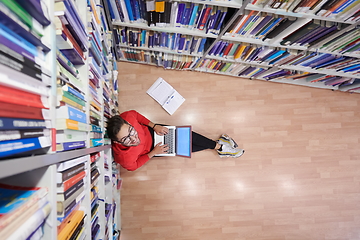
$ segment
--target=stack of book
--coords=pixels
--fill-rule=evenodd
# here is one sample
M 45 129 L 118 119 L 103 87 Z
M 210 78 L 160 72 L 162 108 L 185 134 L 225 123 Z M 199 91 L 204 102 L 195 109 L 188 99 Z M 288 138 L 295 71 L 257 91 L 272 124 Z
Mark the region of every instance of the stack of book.
M 226 58 L 241 62 L 240 61 L 261 64 L 261 66 L 280 66 L 284 67 L 289 66 L 300 66 L 322 70 L 332 69 L 340 73 L 348 73 L 359 74 L 359 62 L 357 58 L 333 55 L 328 53 L 309 52 L 305 52 L 297 50 L 259 46 L 254 44 L 242 43 L 234 43 L 226 41 L 219 41 L 212 47 L 208 53 L 209 58 L 213 57 Z
M 58 225 L 57 229 L 58 233 L 58 239 L 84 239 L 86 234 L 84 222 L 86 215 L 82 209 L 81 204 L 85 196 L 85 188 L 88 183 L 86 180 L 86 172 L 87 167 L 86 162 L 89 157 L 85 156 L 57 164 L 57 198 L 56 196 L 57 204 L 57 219 Z
M 85 64 L 86 54 L 88 50 L 86 32 L 83 21 L 81 19 L 76 5 L 69 0 L 55 2 L 56 45 L 58 49 L 56 53 L 57 57 L 57 97 L 56 122 L 56 151 L 66 151 L 86 147 L 87 132 L 89 127 L 86 109 L 85 87 L 87 83 L 87 79 L 83 79 L 79 72 L 78 67 Z
M 109 7 L 110 16 L 112 20 L 112 21 L 131 22 L 138 22 L 145 23 L 148 18 L 147 14 L 147 10 L 146 1 L 144 0 L 138 0 L 134 1 L 126 0 L 107 0 Z
M 105 220 L 106 225 L 105 228 L 105 237 L 107 237 L 108 239 L 109 233 L 113 228 L 109 223 L 112 223 L 108 221 L 111 220 L 111 216 L 113 212 L 113 204 L 109 203 L 105 203 L 105 218 L 106 222 Z
M 267 80 L 284 79 L 301 80 L 301 79 L 309 83 L 321 83 L 326 86 L 338 87 L 344 90 L 352 91 L 355 88 L 360 86 L 358 85 L 351 85 L 360 82 L 359 79 L 354 78 L 350 76 L 339 76 L 316 72 L 299 71 L 288 69 L 285 64 L 278 68 L 274 67 L 273 68 L 243 64 L 227 62 L 222 61 L 213 59 L 204 59 L 195 66 L 197 71 L 203 71 L 220 73 L 228 75 L 237 76 Z
M 113 56 L 111 51 L 112 41 L 110 28 L 108 23 L 104 21 L 100 21 L 101 17 L 98 13 L 102 13 L 102 9 L 97 8 L 91 1 L 88 3 L 89 15 L 91 15 L 91 20 L 88 27 L 89 33 L 89 38 L 91 43 L 90 52 L 90 71 L 89 78 L 90 82 L 89 86 L 90 92 L 89 98 L 90 104 L 90 121 L 91 125 L 90 140 L 90 146 L 93 147 L 100 146 L 104 144 L 103 132 L 102 128 L 103 124 L 103 117 L 101 111 L 110 116 L 108 99 L 109 100 L 110 93 L 106 83 L 112 76 L 111 70 L 113 66 L 113 61 L 112 63 Z
M 92 239 L 97 239 L 98 234 L 100 233 L 99 214 L 99 201 L 98 197 L 99 193 L 98 183 L 100 174 L 97 165 L 97 160 L 98 160 L 100 156 L 99 152 L 91 155 L 91 235 Z
M 137 62 L 151 64 L 158 66 L 162 66 L 167 69 L 188 70 L 192 68 L 201 58 L 199 57 L 165 53 L 154 51 L 149 51 L 141 50 L 126 48 L 119 48 L 120 59 L 124 60 Z
M 0 199 L 0 229 L 1 239 L 7 240 L 18 239 L 40 239 L 43 235 L 43 229 L 42 229 L 47 217 L 50 213 L 51 209 L 47 196 L 48 192 L 47 188 L 31 187 L 24 187 L 4 184 L 0 184 L 0 190 L 1 194 Z
M 287 1 L 275 0 L 254 0 L 250 2 L 254 5 L 264 8 L 280 9 L 285 11 L 303 14 L 305 13 L 309 14 L 313 14 L 317 16 L 332 18 L 341 19 L 345 21 L 358 21 L 360 18 L 360 8 L 359 10 L 360 3 L 354 0 L 350 1 L 346 0 L 314 0 L 310 1 L 304 0 L 291 0 Z
M 118 29 L 113 29 L 114 33 L 113 34 L 116 40 L 116 43 L 120 45 L 120 46 L 149 48 L 162 51 L 166 50 L 170 51 L 174 53 L 191 54 L 203 54 L 207 38 L 177 33 L 173 33 L 163 32 L 144 30 L 132 28 L 122 27 L 118 27 Z
M 0 107 L 0 158 L 7 158 L 47 153 L 51 145 L 51 141 L 49 129 L 51 127 L 49 105 L 49 96 L 50 92 L 48 87 L 51 85 L 51 71 L 45 67 L 45 61 L 47 53 L 50 49 L 44 38 L 44 33 L 47 27 L 50 23 L 46 5 L 41 9 L 39 1 L 15 1 L 7 0 L 0 3 Z
M 148 26 L 165 27 L 179 27 L 194 30 L 204 31 L 205 33 L 209 33 L 214 35 L 218 35 L 223 25 L 225 25 L 227 13 L 229 9 L 226 7 L 215 6 L 198 3 L 162 1 L 147 1 L 146 3 L 142 0 L 133 1 L 125 0 L 109 0 L 111 7 L 111 17 L 113 21 L 126 23 L 133 22 L 142 23 L 147 22 Z

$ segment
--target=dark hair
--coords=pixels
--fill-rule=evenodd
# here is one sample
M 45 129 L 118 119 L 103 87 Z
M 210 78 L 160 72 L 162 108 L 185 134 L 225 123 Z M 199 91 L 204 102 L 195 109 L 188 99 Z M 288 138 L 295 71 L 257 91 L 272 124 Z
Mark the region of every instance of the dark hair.
M 120 130 L 123 125 L 128 123 L 125 120 L 118 115 L 111 117 L 107 122 L 107 126 L 106 128 L 108 137 L 113 140 L 118 141 L 117 136 L 116 136 Z

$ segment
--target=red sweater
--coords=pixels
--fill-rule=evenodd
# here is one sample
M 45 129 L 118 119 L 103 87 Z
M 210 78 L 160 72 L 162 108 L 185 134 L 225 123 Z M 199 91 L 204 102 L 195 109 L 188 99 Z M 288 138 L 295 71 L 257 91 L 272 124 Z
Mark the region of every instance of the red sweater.
M 112 143 L 113 154 L 114 156 L 114 160 L 127 170 L 133 171 L 139 168 L 143 165 L 150 159 L 147 154 L 150 152 L 153 142 L 151 134 L 147 126 L 148 126 L 150 120 L 145 117 L 137 112 L 133 110 L 125 112 L 119 115 L 134 127 L 138 134 L 141 143 L 137 146 L 127 147 L 115 142 Z

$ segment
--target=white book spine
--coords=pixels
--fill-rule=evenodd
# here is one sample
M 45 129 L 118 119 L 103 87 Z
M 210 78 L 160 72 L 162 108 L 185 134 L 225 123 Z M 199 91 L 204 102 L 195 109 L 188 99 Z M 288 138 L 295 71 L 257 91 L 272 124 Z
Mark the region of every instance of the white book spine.
M 57 165 L 57 171 L 61 172 L 66 170 L 72 167 L 84 162 L 88 160 L 88 156 L 82 156 L 68 161 L 62 162 L 58 164 Z
M 23 225 L 19 227 L 20 228 L 7 238 L 7 240 L 20 240 L 27 239 L 33 231 L 35 231 L 49 214 L 51 210 L 51 206 L 49 202 L 47 204 L 43 206 L 33 215 L 27 220 L 25 221 Z
M 115 0 L 110 0 L 111 7 L 113 11 L 111 12 L 113 12 L 115 16 L 115 20 L 117 21 L 121 21 L 120 18 L 120 17 L 117 6 L 116 5 Z

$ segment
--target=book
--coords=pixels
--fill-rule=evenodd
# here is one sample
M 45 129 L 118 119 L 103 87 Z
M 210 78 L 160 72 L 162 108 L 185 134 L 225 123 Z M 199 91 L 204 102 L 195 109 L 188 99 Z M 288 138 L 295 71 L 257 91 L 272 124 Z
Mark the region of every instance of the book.
M 283 40 L 280 44 L 285 45 L 290 45 L 294 42 L 299 38 L 305 34 L 309 32 L 319 26 L 317 24 L 313 22 L 310 22 L 308 23 L 299 29 L 285 37 Z
M 57 130 L 56 133 L 56 142 L 58 143 L 71 142 L 78 141 L 82 141 L 87 138 L 87 133 L 82 131 L 73 130 L 67 129 L 63 130 Z
M 50 128 L 51 126 L 51 122 L 49 121 L 33 119 L 28 119 L 12 118 L 8 118 L 0 117 L 0 129 L 7 130 L 11 130 L 16 129 L 14 130 L 25 129 L 35 129 Z
M 65 185 L 70 185 L 68 184 L 72 185 L 69 183 L 65 183 L 65 181 L 71 178 L 84 170 L 85 170 L 85 164 L 83 163 L 77 165 L 62 172 L 57 172 L 56 177 L 57 175 L 57 183 L 59 184 L 63 184 L 64 186 L 63 187 L 66 192 L 65 187 L 69 188 L 71 186 L 65 186 Z
M 35 19 L 30 15 L 28 11 L 23 8 L 19 3 L 13 1 L 7 0 L 3 0 L 2 3 L 3 4 L 21 19 L 22 22 L 32 30 L 40 37 L 42 37 L 44 32 L 42 25 Z
M 88 131 L 88 124 L 87 124 L 73 120 L 69 119 L 61 118 L 57 118 L 56 121 L 56 129 L 59 130 L 63 130 L 68 129 L 82 131 Z M 1 117 L 0 119 L 1 121 Z
M 171 115 L 173 115 L 178 108 L 182 105 L 185 100 L 172 86 L 163 79 L 160 76 L 151 87 L 147 90 L 147 94 L 149 95 L 155 100 Z
M 47 153 L 51 145 L 50 137 L 48 137 L 42 136 L 44 137 L 32 138 L 28 138 L 12 140 L 1 141 L 0 144 L 0 158 L 18 157 L 34 155 L 43 154 Z
M 45 220 L 50 213 L 51 209 L 51 205 L 48 201 L 44 206 L 40 207 L 35 213 L 31 215 L 27 218 L 22 218 L 16 219 L 19 221 L 14 221 L 14 228 L 11 230 L 6 232 L 2 231 L 0 233 L 4 239 L 26 239 L 37 229 L 45 222 Z
M 45 26 L 47 26 L 51 24 L 49 13 L 46 4 L 44 4 L 43 0 L 31 0 L 27 1 L 17 1 L 24 9 L 26 11 L 42 25 Z
M 60 107 L 56 109 L 56 114 L 57 118 L 64 118 L 76 121 L 87 124 L 87 118 L 85 113 L 71 106 L 67 105 L 63 106 L 60 106 Z
M 76 41 L 80 46 L 83 51 L 87 51 L 88 47 L 86 43 L 87 41 L 87 36 L 84 25 L 83 24 L 81 19 L 80 21 L 79 15 L 73 7 L 71 1 L 67 0 L 63 0 L 65 1 L 56 2 L 54 6 L 54 11 L 55 9 L 54 15 L 58 17 L 59 17 L 62 22 L 69 30 Z
M 88 160 L 88 156 L 83 156 L 81 157 L 76 158 L 63 162 L 57 164 L 57 171 L 60 172 L 64 171 L 72 167 L 82 163 Z
M 64 151 L 72 150 L 81 148 L 85 148 L 86 146 L 86 142 L 84 141 L 75 141 L 73 142 L 68 142 L 60 143 L 56 143 L 56 150 L 57 152 Z
M 10 130 L 0 131 L 0 141 L 13 140 L 25 138 L 32 138 L 44 136 L 50 136 L 50 130 L 48 129 L 25 129 L 23 130 Z
M 11 220 L 8 219 L 13 219 L 20 215 L 28 208 L 35 203 L 40 199 L 46 196 L 48 192 L 47 188 L 35 187 L 28 187 L 16 186 L 5 184 L 0 183 L 0 189 L 1 193 L 0 198 L 0 229 L 4 228 Z
M 57 216 L 64 216 L 69 213 L 74 206 L 81 202 L 85 195 L 85 193 L 84 186 L 82 186 L 72 192 L 71 195 L 64 201 L 57 201 L 56 204 L 57 212 Z M 56 194 L 59 195 L 64 195 L 62 194 Z
M 8 8 L 4 4 L 0 4 L 0 22 L 5 25 L 11 30 L 15 33 L 35 46 L 39 47 L 42 51 L 47 52 L 50 50 L 48 44 L 44 40 L 40 38 L 38 34 L 30 28 L 15 14 Z
M 51 81 L 49 76 L 41 72 L 41 67 L 40 67 L 34 62 L 25 58 L 20 55 L 21 58 L 15 58 L 19 56 L 19 54 L 14 55 L 14 56 L 9 53 L 0 52 L 0 64 L 1 64 L 21 73 L 26 75 L 27 76 L 43 82 L 49 85 Z
M 77 226 L 80 222 L 82 219 L 84 215 L 84 211 L 78 210 L 77 209 L 74 215 L 71 219 L 69 219 L 68 223 L 60 233 L 58 233 L 58 240 L 69 240 L 72 234 L 75 230 Z
M 19 89 L 23 91 L 30 92 L 36 94 L 46 96 L 44 97 L 49 96 L 49 94 L 48 83 L 46 83 L 42 82 L 23 73 L 15 70 L 7 66 L 0 64 L 0 83 L 6 86 L 13 88 Z
M 101 146 L 104 144 L 104 139 L 100 138 L 96 139 L 92 138 L 91 140 L 90 138 L 90 147 L 94 147 Z
M 32 107 L 39 108 L 49 108 L 49 101 L 47 97 L 35 94 L 17 89 L 2 85 L 0 85 L 0 98 L 2 102 L 5 102 L 15 104 L 19 104 Z
M 77 237 L 80 237 L 81 233 L 85 230 L 85 225 L 84 227 L 86 216 L 85 214 L 82 219 L 76 228 L 71 236 L 70 240 L 74 240 L 79 238 Z
M 6 102 L 2 102 L 0 99 L 0 117 L 15 118 L 36 119 L 45 120 L 50 119 L 50 111 L 49 109 L 39 108 L 21 105 Z

